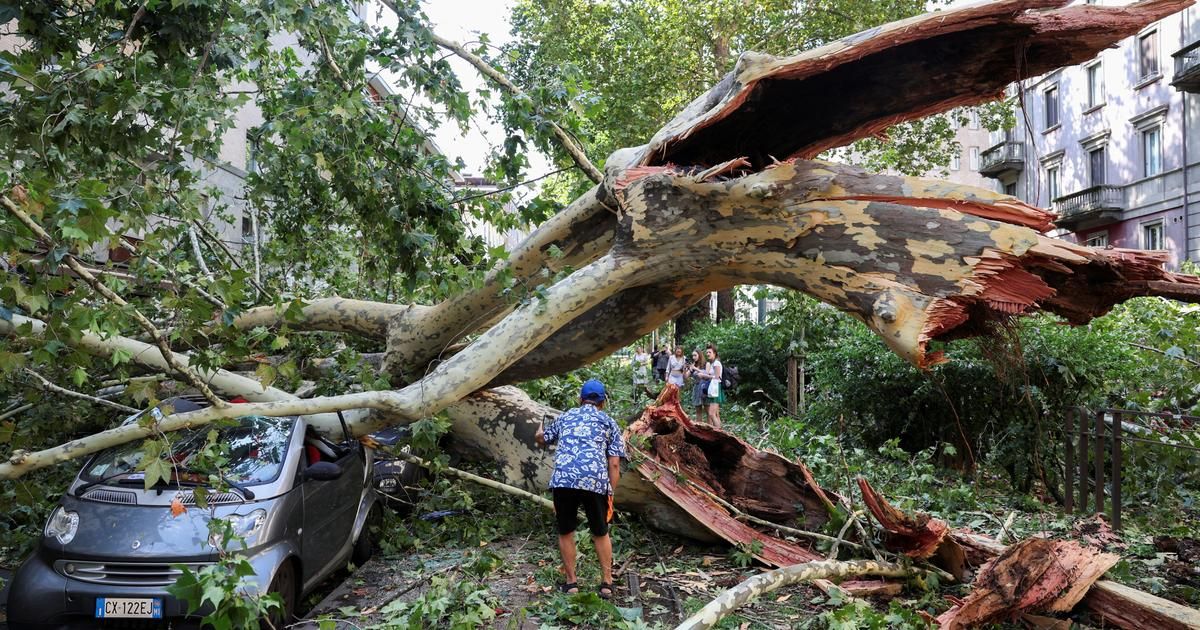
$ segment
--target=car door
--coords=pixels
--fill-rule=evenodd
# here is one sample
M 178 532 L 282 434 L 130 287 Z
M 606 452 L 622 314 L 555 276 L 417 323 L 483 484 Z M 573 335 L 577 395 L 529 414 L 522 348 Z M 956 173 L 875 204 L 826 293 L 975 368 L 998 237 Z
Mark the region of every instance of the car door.
M 327 481 L 307 479 L 302 482 L 304 502 L 304 524 L 302 536 L 305 582 L 320 574 L 335 560 L 338 553 L 348 545 L 363 490 L 363 464 L 357 450 L 353 449 L 335 462 L 343 469 L 343 473 L 338 479 Z

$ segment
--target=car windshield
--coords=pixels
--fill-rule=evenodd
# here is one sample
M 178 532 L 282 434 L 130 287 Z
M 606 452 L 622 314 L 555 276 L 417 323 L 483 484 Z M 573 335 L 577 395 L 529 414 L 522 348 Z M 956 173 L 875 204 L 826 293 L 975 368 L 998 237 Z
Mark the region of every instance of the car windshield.
M 277 477 L 285 459 L 295 421 L 291 418 L 275 418 L 255 416 L 237 418 L 232 425 L 217 427 L 217 443 L 228 446 L 229 463 L 221 469 L 226 482 L 242 485 L 252 485 L 270 482 Z M 127 443 L 100 452 L 83 471 L 82 477 L 90 482 L 136 472 L 145 454 L 140 443 Z M 205 472 L 191 469 L 196 456 L 206 444 L 208 432 L 214 428 L 208 426 L 174 432 L 167 435 L 171 450 L 164 458 L 176 471 Z M 126 478 L 141 478 L 139 473 Z

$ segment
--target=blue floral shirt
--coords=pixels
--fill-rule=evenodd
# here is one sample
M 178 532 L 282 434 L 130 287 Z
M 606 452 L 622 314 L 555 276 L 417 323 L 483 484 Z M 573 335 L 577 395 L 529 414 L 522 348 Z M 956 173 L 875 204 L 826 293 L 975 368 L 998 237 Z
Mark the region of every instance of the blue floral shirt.
M 613 494 L 609 479 L 607 458 L 613 456 L 627 458 L 621 430 L 614 420 L 604 412 L 589 404 L 583 404 L 562 414 L 543 429 L 543 434 L 546 444 L 559 442 L 554 457 L 554 468 L 549 488 L 571 488 L 609 495 Z

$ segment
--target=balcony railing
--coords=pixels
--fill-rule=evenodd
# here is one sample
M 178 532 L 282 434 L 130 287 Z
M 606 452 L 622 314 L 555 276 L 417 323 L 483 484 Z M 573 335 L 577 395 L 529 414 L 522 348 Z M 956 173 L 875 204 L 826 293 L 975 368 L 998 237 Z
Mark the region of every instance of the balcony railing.
M 1175 64 L 1175 73 L 1171 84 L 1183 91 L 1196 93 L 1200 93 L 1200 39 L 1174 54 Z
M 1006 172 L 1022 170 L 1024 166 L 1024 144 L 1020 142 L 1013 142 L 1009 141 L 998 145 L 986 151 L 981 155 L 979 172 L 986 176 L 996 177 Z
M 1054 207 L 1060 216 L 1057 222 L 1060 225 L 1073 225 L 1087 222 L 1095 226 L 1111 220 L 1118 220 L 1125 207 L 1123 187 L 1100 184 L 1054 200 Z

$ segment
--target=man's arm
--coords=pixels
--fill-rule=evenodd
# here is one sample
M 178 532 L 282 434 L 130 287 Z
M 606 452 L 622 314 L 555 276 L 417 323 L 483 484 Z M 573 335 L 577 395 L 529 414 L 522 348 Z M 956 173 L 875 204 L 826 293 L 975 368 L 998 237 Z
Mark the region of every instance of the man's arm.
M 544 437 L 544 427 L 540 422 L 538 427 L 535 433 L 535 440 L 538 446 L 544 448 L 546 447 L 546 443 Z
M 620 474 L 620 466 L 621 456 L 608 456 L 607 458 L 609 478 L 611 487 L 614 493 L 619 482 Z

